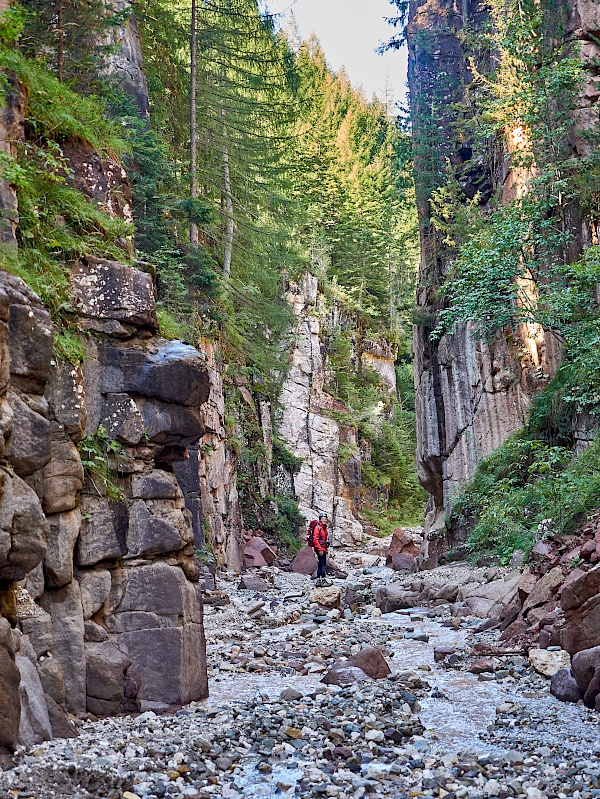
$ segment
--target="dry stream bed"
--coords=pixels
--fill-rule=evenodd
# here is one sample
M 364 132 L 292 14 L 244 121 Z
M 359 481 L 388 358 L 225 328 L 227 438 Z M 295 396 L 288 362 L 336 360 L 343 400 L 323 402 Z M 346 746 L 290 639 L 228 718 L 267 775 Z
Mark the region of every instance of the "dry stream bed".
M 522 653 L 511 653 L 493 659 L 493 670 L 478 675 L 468 672 L 474 643 L 495 645 L 494 633 L 473 634 L 480 620 L 464 619 L 453 627 L 446 607 L 398 612 L 383 616 L 367 603 L 357 615 L 323 611 L 310 602 L 311 580 L 300 575 L 275 573 L 273 587 L 259 592 L 238 589 L 232 576 L 219 584 L 232 603 L 209 609 L 206 619 L 211 696 L 207 701 L 193 703 L 174 714 L 159 715 L 150 709 L 138 716 L 82 722 L 78 739 L 53 741 L 17 753 L 15 769 L 0 775 L 0 799 L 59 799 L 77 797 L 230 799 L 270 796 L 360 799 L 364 796 L 433 797 L 460 799 L 475 797 L 600 798 L 600 733 L 597 714 L 580 705 L 561 704 L 549 694 L 549 680 L 535 673 Z M 387 678 L 343 686 L 320 683 L 330 665 L 369 646 L 381 647 L 393 673 Z M 391 579 L 387 569 L 357 570 L 347 579 L 364 598 L 382 581 Z M 452 656 L 435 663 L 434 649 L 456 650 Z

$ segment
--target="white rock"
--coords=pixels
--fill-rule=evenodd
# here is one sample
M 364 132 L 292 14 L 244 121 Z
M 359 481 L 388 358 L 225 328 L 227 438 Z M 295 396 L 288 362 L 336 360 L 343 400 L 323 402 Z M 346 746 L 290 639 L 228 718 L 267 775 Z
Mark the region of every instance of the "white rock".
M 571 659 L 569 653 L 564 650 L 556 651 L 550 651 L 543 649 L 533 649 L 529 651 L 529 660 L 533 668 L 539 673 L 547 677 L 551 677 L 562 668 L 570 668 L 571 664 Z

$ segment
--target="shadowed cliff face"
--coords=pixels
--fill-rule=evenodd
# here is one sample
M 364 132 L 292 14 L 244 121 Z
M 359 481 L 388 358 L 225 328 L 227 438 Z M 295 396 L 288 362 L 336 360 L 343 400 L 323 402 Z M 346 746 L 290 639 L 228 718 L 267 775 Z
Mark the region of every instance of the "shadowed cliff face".
M 483 206 L 498 194 L 504 203 L 523 192 L 528 173 L 524 168 L 512 168 L 508 157 L 516 132 L 507 130 L 504 143 L 490 144 L 485 152 L 475 152 L 473 143 L 457 134 L 457 109 L 461 102 L 464 110 L 471 80 L 469 62 L 480 55 L 467 50 L 462 32 L 466 21 L 475 32 L 492 21 L 486 4 L 472 1 L 428 0 L 411 3 L 408 31 L 409 70 L 417 198 L 420 222 L 421 256 L 417 303 L 422 322 L 415 327 L 414 344 L 418 430 L 417 457 L 420 481 L 431 495 L 425 526 L 427 537 L 421 561 L 431 567 L 442 553 L 460 542 L 460 531 L 446 531 L 444 519 L 459 488 L 473 476 L 477 464 L 523 424 L 531 398 L 560 364 L 560 348 L 554 337 L 536 326 L 501 331 L 489 342 L 479 339 L 470 325 L 459 325 L 454 335 L 445 335 L 438 341 L 429 340 L 437 314 L 444 304 L 438 293 L 450 267 L 451 255 L 430 219 L 430 193 L 442 184 L 449 168 L 467 199 L 478 195 Z M 584 156 L 587 144 L 581 132 L 591 127 L 593 108 L 598 95 L 592 53 L 597 51 L 594 38 L 598 25 L 597 5 L 573 0 L 565 36 L 579 40 L 583 61 L 591 67 L 583 91 L 572 143 L 575 156 Z M 576 209 L 572 209 L 573 251 L 576 256 L 586 236 L 585 224 L 580 221 Z M 478 61 L 477 68 L 485 72 L 489 65 Z

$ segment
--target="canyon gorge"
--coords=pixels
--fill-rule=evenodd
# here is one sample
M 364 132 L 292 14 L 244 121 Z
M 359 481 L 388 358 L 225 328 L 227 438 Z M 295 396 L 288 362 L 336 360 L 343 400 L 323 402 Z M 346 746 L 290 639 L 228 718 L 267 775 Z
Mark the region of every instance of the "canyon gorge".
M 592 798 L 600 794 L 596 713 L 600 707 L 600 535 L 595 367 L 599 275 L 596 270 L 600 9 L 592 0 L 510 6 L 473 0 L 393 0 L 396 31 L 408 49 L 410 132 L 375 97 L 372 102 L 329 67 L 317 41 L 293 43 L 254 0 L 193 5 L 191 11 L 160 2 L 68 4 L 74 20 L 64 28 L 63 5 L 0 1 L 0 697 L 0 797 L 120 797 L 365 796 Z M 323 513 L 330 518 L 329 586 L 311 583 L 316 562 L 306 544 L 306 524 Z

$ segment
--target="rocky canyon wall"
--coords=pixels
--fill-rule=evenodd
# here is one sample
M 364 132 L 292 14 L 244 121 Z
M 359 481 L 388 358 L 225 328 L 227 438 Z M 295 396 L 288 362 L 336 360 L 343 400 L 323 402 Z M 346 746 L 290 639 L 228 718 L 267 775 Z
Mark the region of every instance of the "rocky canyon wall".
M 431 222 L 429 195 L 449 165 L 466 198 L 473 199 L 477 195 L 484 206 L 499 194 L 505 202 L 521 192 L 527 176 L 522 168 L 512 169 L 509 158 L 511 131 L 507 131 L 505 143 L 490 143 L 485 151 L 475 152 L 471 141 L 457 133 L 457 104 L 466 105 L 471 77 L 469 60 L 476 57 L 478 69 L 487 69 L 477 53 L 468 50 L 472 37 L 463 35 L 467 25 L 476 33 L 492 22 L 488 5 L 476 0 L 419 0 L 411 2 L 408 28 L 410 92 L 421 246 L 421 256 L 417 294 L 418 320 L 414 333 L 415 379 L 417 398 L 418 477 L 430 495 L 425 525 L 426 540 L 422 557 L 423 566 L 435 565 L 440 555 L 460 542 L 460 531 L 447 531 L 444 519 L 459 488 L 473 476 L 477 463 L 523 425 L 531 398 L 544 384 L 560 363 L 560 349 L 554 337 L 537 327 L 500 331 L 490 343 L 479 338 L 471 325 L 459 325 L 454 335 L 444 335 L 438 340 L 430 339 L 438 311 L 444 306 L 439 291 L 451 265 L 451 254 Z M 578 128 L 571 143 L 575 157 L 583 156 L 590 145 L 580 131 L 591 128 L 598 89 L 596 72 L 598 4 L 572 0 L 566 35 L 580 51 L 588 71 L 579 112 Z M 585 224 L 574 219 L 574 249 L 591 242 L 591 232 Z
M 0 270 L 0 740 L 0 756 L 21 743 L 35 743 L 55 735 L 76 735 L 69 716 L 98 715 L 179 704 L 207 696 L 200 568 L 194 554 L 194 507 L 188 485 L 177 477 L 176 469 L 219 424 L 213 419 L 220 386 L 211 361 L 191 345 L 158 337 L 153 273 L 126 264 L 130 242 L 124 241 L 124 263 L 84 256 L 72 265 L 70 327 L 85 340 L 86 358 L 70 362 L 58 358 L 52 342 L 57 332 L 40 300 L 20 278 Z M 63 147 L 77 188 L 110 214 L 130 216 L 128 177 L 117 163 L 74 141 Z M 24 136 L 23 109 L 26 99 L 14 75 L 7 76 L 11 91 L 0 115 L 0 145 L 7 151 Z M 2 264 L 9 267 L 16 249 L 17 200 L 14 188 L 3 181 L 0 187 Z
M 322 324 L 331 316 L 318 289 L 317 278 L 309 274 L 299 283 L 290 283 L 287 298 L 295 313 L 297 324 L 290 367 L 281 395 L 282 415 L 279 431 L 293 455 L 300 459 L 299 471 L 293 476 L 293 483 L 300 510 L 307 520 L 317 518 L 320 513 L 327 513 L 330 519 L 334 544 L 351 545 L 363 540 L 364 523 L 360 518 L 360 508 L 369 506 L 370 500 L 376 506 L 380 495 L 370 496 L 361 479 L 361 465 L 368 452 L 362 452 L 355 427 L 332 418 L 332 414 L 342 419 L 347 410 L 342 402 L 326 390 L 327 368 L 322 329 Z M 396 380 L 394 365 L 396 354 L 393 347 L 373 342 L 365 342 L 364 364 L 378 372 L 383 393 L 396 393 Z M 351 455 L 343 457 L 341 446 Z

